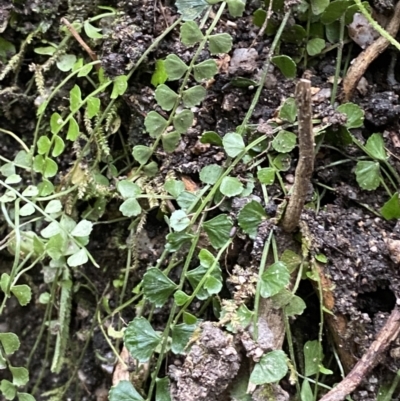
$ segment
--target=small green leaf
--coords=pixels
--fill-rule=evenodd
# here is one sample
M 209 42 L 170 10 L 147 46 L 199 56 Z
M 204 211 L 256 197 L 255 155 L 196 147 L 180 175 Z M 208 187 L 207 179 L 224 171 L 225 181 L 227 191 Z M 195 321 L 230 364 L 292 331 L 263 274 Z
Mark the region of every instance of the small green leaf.
M 179 13 L 181 14 L 184 21 L 194 20 L 204 12 L 209 5 L 206 0 L 176 0 L 175 5 L 177 8 Z
M 203 227 L 207 234 L 209 238 L 211 244 L 215 249 L 219 249 L 226 244 L 230 237 L 230 232 L 233 226 L 232 222 L 230 220 L 226 214 L 220 214 L 209 221 L 203 223 Z
M 188 67 L 179 57 L 174 54 L 169 54 L 171 55 L 168 55 L 165 61 L 165 69 L 168 76 L 168 80 L 177 80 L 181 78 L 185 73 L 188 69 Z
M 144 401 L 143 397 L 139 394 L 133 386 L 132 383 L 126 380 L 120 380 L 117 385 L 111 387 L 109 394 L 109 401 Z
M 156 381 L 156 396 L 155 401 L 171 401 L 170 388 L 170 382 L 168 377 L 161 378 L 163 379 L 157 378 Z
M 139 362 L 147 362 L 160 342 L 162 337 L 156 333 L 148 321 L 142 317 L 134 318 L 129 324 L 124 333 L 124 343 L 132 357 L 139 360 Z
M 296 145 L 297 136 L 294 134 L 290 132 L 285 130 L 281 130 L 273 140 L 272 142 L 272 146 L 275 151 L 282 153 L 287 153 L 294 149 Z
M 56 162 L 51 159 L 46 157 L 44 160 L 44 169 L 43 174 L 45 178 L 49 178 L 54 176 L 57 174 L 58 168 Z
M 74 141 L 78 138 L 79 134 L 79 126 L 77 122 L 73 116 L 69 121 L 69 126 L 67 134 L 67 139 L 73 141 Z
M 77 252 L 70 256 L 67 260 L 67 264 L 71 267 L 76 267 L 82 265 L 83 265 L 88 262 L 88 258 L 87 251 L 83 248 Z
M 93 69 L 93 65 L 87 64 L 88 65 L 84 65 L 80 70 L 77 76 L 80 77 L 84 77 L 88 75 L 91 71 Z M 82 61 L 83 63 L 83 60 Z
M 75 84 L 73 88 L 70 91 L 70 109 L 72 112 L 76 112 L 79 109 L 82 102 L 81 93 L 80 87 L 79 86 Z
M 135 160 L 141 165 L 145 165 L 148 161 L 152 154 L 152 149 L 146 146 L 142 145 L 138 145 L 134 146 L 133 151 L 132 153 Z
M 178 145 L 181 139 L 181 135 L 177 131 L 173 131 L 173 132 L 164 133 L 161 138 L 162 142 L 162 146 L 165 151 L 165 152 L 170 153 L 174 152 Z
M 222 174 L 224 170 L 221 166 L 215 164 L 211 164 L 202 168 L 200 172 L 200 179 L 203 183 L 211 185 L 214 185 Z
M 44 179 L 39 183 L 38 187 L 39 191 L 39 195 L 45 197 L 43 196 L 47 196 L 53 193 L 54 191 L 54 187 L 52 183 L 48 180 Z
M 52 200 L 46 205 L 46 206 L 44 210 L 46 213 L 51 214 L 60 212 L 62 209 L 62 205 L 60 200 L 56 199 Z
M 281 350 L 276 350 L 271 352 L 270 352 L 262 357 L 259 363 L 256 364 L 250 376 L 250 382 L 254 384 L 259 385 L 270 383 L 279 382 L 286 374 L 288 370 L 286 359 L 287 359 L 286 354 Z
M 63 123 L 63 122 L 62 118 L 60 114 L 55 112 L 51 115 L 50 122 L 51 133 L 53 134 L 57 134 L 60 130 Z
M 151 80 L 151 84 L 156 87 L 157 86 L 166 82 L 168 78 L 168 76 L 165 67 L 165 61 L 163 60 L 157 60 L 155 64 L 155 70 L 152 76 Z
M 200 42 L 203 38 L 204 37 L 202 33 L 197 24 L 193 21 L 188 21 L 181 25 L 180 31 L 180 35 L 181 41 L 185 46 L 192 46 L 195 44 Z
M 279 261 L 271 265 L 263 274 L 261 278 L 261 282 L 260 293 L 263 298 L 268 298 L 278 293 L 285 287 L 289 284 L 290 280 L 290 274 L 285 264 Z
M 319 15 L 323 12 L 324 12 L 330 2 L 329 0 L 310 0 L 311 6 L 312 11 L 314 15 Z
M 16 387 L 9 381 L 5 379 L 2 379 L 0 383 L 0 392 L 2 393 L 6 400 L 12 400 L 15 398 L 16 394 Z
M 178 232 L 182 231 L 188 227 L 190 223 L 190 220 L 186 213 L 182 210 L 176 210 L 171 214 L 170 221 L 171 228 L 175 231 Z
M 246 0 L 229 0 L 227 1 L 229 13 L 232 17 L 242 17 L 245 7 L 246 3 Z
M 50 56 L 54 54 L 57 49 L 56 47 L 52 46 L 45 46 L 41 47 L 38 47 L 34 48 L 34 52 L 37 54 L 44 55 L 48 55 Z
M 17 335 L 13 333 L 9 332 L 5 333 L 0 333 L 0 342 L 6 355 L 8 356 L 13 354 L 14 352 L 18 350 L 20 346 L 20 342 Z M 2 280 L 3 282 L 3 277 L 4 273 L 2 276 Z M 3 288 L 3 284 L 2 286 L 2 290 Z
M 61 231 L 60 224 L 56 221 L 52 221 L 48 226 L 43 229 L 42 229 L 40 233 L 43 238 L 50 238 L 60 233 Z
M 306 305 L 302 298 L 298 297 L 297 295 L 293 296 L 288 305 L 285 306 L 284 311 L 284 312 L 288 317 L 302 314 L 306 307 Z
M 175 129 L 179 134 L 183 134 L 184 133 L 192 126 L 194 118 L 194 113 L 190 110 L 184 110 L 178 114 L 175 115 L 173 119 L 173 124 Z
M 29 380 L 29 373 L 27 369 L 23 367 L 14 367 L 10 366 L 9 368 L 12 374 L 13 378 L 13 384 L 16 386 L 24 386 Z
M 164 188 L 169 194 L 175 198 L 176 198 L 185 190 L 185 186 L 183 182 L 173 179 L 167 179 L 164 184 Z
M 229 34 L 225 33 L 220 33 L 222 34 L 217 34 L 209 36 L 209 49 L 211 54 L 214 55 L 224 53 L 229 53 L 232 47 L 232 38 Z
M 297 113 L 297 106 L 294 98 L 287 98 L 282 106 L 279 111 L 279 118 L 283 120 L 288 122 L 293 123 L 296 121 Z
M 50 139 L 46 136 L 41 136 L 38 141 L 37 144 L 38 149 L 38 153 L 42 155 L 47 153 L 48 152 L 49 152 L 51 144 Z
M 207 93 L 205 88 L 199 85 L 192 87 L 184 91 L 182 95 L 182 100 L 185 107 L 190 108 L 200 104 L 204 99 Z
M 167 127 L 167 120 L 166 120 L 158 113 L 154 111 L 150 111 L 147 115 L 144 123 L 147 131 L 150 135 L 153 138 L 157 138 L 164 132 Z
M 296 253 L 288 249 L 282 253 L 280 259 L 285 265 L 290 273 L 294 272 L 299 266 L 300 265 L 302 260 L 300 256 Z
M 125 92 L 128 86 L 128 82 L 127 81 L 128 77 L 126 75 L 116 76 L 113 82 L 113 89 L 110 97 L 111 99 L 115 99 L 119 96 L 123 95 Z
M 183 191 L 178 197 L 177 200 L 178 205 L 185 211 L 193 209 L 199 200 L 199 197 L 192 193 L 187 191 Z
M 155 98 L 157 102 L 160 106 L 163 109 L 167 111 L 171 110 L 174 106 L 176 101 L 178 98 L 178 94 L 171 89 L 166 85 L 164 84 L 160 84 L 157 88 L 155 92 Z
M 320 364 L 323 356 L 322 349 L 321 345 L 317 339 L 313 341 L 308 341 L 305 343 L 303 351 L 304 351 L 305 369 L 305 376 L 308 377 L 318 373 Z
M 97 28 L 90 24 L 90 23 L 87 19 L 84 23 L 84 30 L 87 36 L 92 39 L 99 39 L 103 38 L 103 35 L 100 33 L 98 32 L 101 32 L 101 28 Z
M 194 291 L 195 290 L 204 276 L 208 272 L 208 268 L 202 265 L 192 270 L 187 273 L 186 276 Z M 203 287 L 197 292 L 196 297 L 200 300 L 206 300 L 211 294 Z M 215 266 L 210 275 L 218 281 L 222 283 L 222 279 L 221 272 L 219 266 Z
M 231 177 L 227 176 L 229 177 L 224 177 L 221 183 L 220 190 L 220 191 L 224 196 L 231 197 L 239 195 L 242 192 L 243 188 L 243 184 L 235 177 Z
M 71 70 L 77 59 L 75 55 L 69 54 L 65 54 L 60 56 L 56 64 L 59 70 L 65 72 Z
M 380 184 L 380 178 L 381 180 L 380 171 L 380 167 L 378 162 L 370 161 L 358 161 L 356 167 L 355 173 L 356 175 L 356 179 L 361 188 L 367 190 L 374 190 L 378 188 Z
M 352 4 L 350 1 L 346 0 L 337 0 L 329 3 L 329 4 L 325 9 L 321 16 L 321 22 L 326 25 L 328 25 L 339 19 L 346 11 L 348 7 Z
M 236 133 L 228 133 L 223 137 L 223 141 L 222 139 L 224 149 L 228 155 L 228 156 L 233 157 L 235 157 L 245 150 L 245 145 L 243 139 L 241 135 Z
M 208 269 L 209 268 L 215 263 L 215 258 L 213 254 L 209 251 L 206 249 L 201 249 L 199 253 L 200 264 Z
M 127 199 L 120 205 L 119 209 L 121 212 L 123 216 L 129 217 L 133 217 L 137 216 L 141 213 L 141 209 L 140 205 L 137 200 L 133 198 L 128 198 L 130 199 Z
M 87 220 L 83 219 L 84 220 L 79 221 L 77 225 L 75 226 L 71 232 L 71 235 L 75 237 L 82 237 L 89 236 L 92 231 L 93 227 L 93 223 Z
M 183 323 L 176 325 L 172 328 L 172 340 L 171 349 L 173 353 L 177 355 L 185 353 L 185 348 L 189 342 L 190 339 L 197 325 L 195 324 L 190 325 Z
M 174 293 L 174 299 L 177 306 L 182 306 L 186 303 L 189 298 L 189 297 L 187 294 L 180 290 L 179 290 Z
M 5 163 L 0 169 L 1 174 L 5 176 L 6 177 L 8 177 L 15 174 L 16 173 L 15 166 L 14 164 L 10 162 L 11 163 Z M 39 147 L 39 143 L 41 139 L 42 138 L 46 138 L 48 141 L 48 138 L 46 137 L 40 137 L 38 143 L 38 149 Z
M 132 182 L 128 180 L 122 180 L 118 182 L 117 187 L 118 190 L 121 195 L 124 199 L 130 198 L 134 198 L 135 197 L 141 193 L 141 189 L 140 188 L 137 184 Z
M 252 200 L 244 206 L 241 210 L 238 215 L 238 224 L 246 234 L 248 234 L 251 239 L 255 239 L 257 234 L 258 225 L 268 217 L 264 209 L 259 202 Z
M 54 146 L 52 152 L 52 156 L 55 157 L 56 157 L 62 154 L 65 148 L 65 144 L 63 140 L 63 139 L 58 136 L 55 136 L 54 139 Z
M 307 49 L 307 53 L 311 56 L 316 56 L 314 55 L 320 54 L 325 47 L 325 40 L 324 40 L 320 38 L 312 38 L 314 39 L 309 40 L 306 47 Z
M 167 277 L 163 272 L 156 268 L 151 268 L 143 275 L 143 289 L 145 297 L 157 307 L 162 307 L 173 292 L 174 292 L 177 286 L 174 282 Z
M 199 82 L 210 79 L 218 72 L 218 67 L 215 61 L 211 59 L 209 59 L 195 65 L 193 69 L 194 71 L 194 76 L 196 81 Z
M 221 137 L 215 132 L 213 131 L 207 131 L 203 133 L 200 140 L 201 143 L 207 143 L 218 146 L 222 146 L 223 144 Z
M 207 290 L 207 291 L 209 295 L 213 295 L 218 294 L 221 290 L 223 286 L 221 281 L 211 276 L 207 278 L 204 284 L 204 289 Z
M 378 133 L 373 133 L 368 139 L 365 145 L 365 147 L 368 151 L 371 157 L 381 161 L 384 161 L 388 159 L 388 156 L 386 152 L 385 147 L 384 141 L 382 135 Z
M 5 181 L 8 184 L 13 185 L 11 184 L 16 184 L 22 181 L 22 177 L 20 175 L 16 174 L 11 174 L 13 175 L 8 176 Z
M 37 196 L 39 192 L 37 187 L 34 185 L 28 185 L 21 194 L 27 197 L 33 197 Z
M 303 380 L 300 396 L 301 396 L 301 401 L 314 401 L 313 391 L 312 390 L 310 384 L 308 380 Z
M 184 232 L 179 232 L 181 233 L 170 233 L 166 236 L 167 242 L 166 246 L 165 246 L 169 253 L 170 252 L 175 252 L 179 250 L 184 244 L 189 242 L 193 238 L 193 234 L 188 234 Z
M 275 56 L 271 58 L 271 61 L 274 65 L 278 67 L 281 72 L 285 77 L 286 78 L 290 79 L 295 78 L 296 74 L 296 63 L 289 56 L 283 55 L 279 55 L 281 56 Z
M 17 392 L 18 400 L 19 401 L 36 401 L 36 400 L 32 395 L 27 393 Z
M 28 216 L 32 215 L 35 211 L 35 209 L 33 205 L 28 203 L 21 207 L 21 208 L 19 212 L 21 216 Z
M 328 258 L 324 254 L 320 253 L 318 254 L 316 254 L 315 257 L 316 260 L 322 263 L 326 263 L 325 264 L 328 262 Z
M 275 169 L 271 167 L 267 167 L 269 168 L 261 168 L 261 169 L 257 171 L 257 177 L 259 180 L 261 184 L 267 185 L 271 185 L 274 183 L 275 177 Z
M 279 171 L 287 171 L 290 169 L 291 163 L 291 158 L 289 154 L 278 154 L 273 160 L 273 164 L 275 168 Z
M 89 118 L 93 118 L 94 116 L 98 115 L 100 108 L 100 99 L 95 97 L 89 97 L 87 100 L 87 113 Z
M 399 194 L 397 191 L 383 206 L 380 211 L 383 217 L 387 220 L 396 219 L 400 219 L 400 199 Z
M 341 105 L 336 109 L 338 112 L 346 114 L 347 118 L 347 121 L 345 125 L 347 129 L 358 128 L 362 126 L 363 125 L 364 117 L 364 111 L 357 105 L 353 103 L 346 103 Z M 343 1 L 341 0 L 335 0 L 338 1 Z

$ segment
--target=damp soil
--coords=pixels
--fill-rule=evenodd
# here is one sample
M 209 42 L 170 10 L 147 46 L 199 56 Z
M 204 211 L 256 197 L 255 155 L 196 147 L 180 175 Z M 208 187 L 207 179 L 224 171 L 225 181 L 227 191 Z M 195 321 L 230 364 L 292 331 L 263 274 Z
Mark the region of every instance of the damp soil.
M 302 225 L 308 231 L 311 255 L 325 254 L 328 261 L 325 266 L 336 301 L 333 312 L 343 315 L 348 323 L 344 335 L 348 353 L 356 362 L 369 347 L 400 297 L 399 261 L 392 246 L 400 239 L 400 225 L 394 221 L 389 222 L 373 214 L 389 198 L 384 190 L 362 191 L 354 178 L 355 159 L 363 155 L 359 149 L 351 146 L 340 149 L 321 146 L 317 155 L 313 183 L 314 188 L 331 188 L 323 192 L 318 210 L 306 209 L 302 216 Z M 98 305 L 106 300 L 110 311 L 131 297 L 119 298 L 120 282 L 124 280 L 130 228 L 128 222 L 106 224 L 119 216 L 118 201 L 112 200 L 92 233 L 88 249 L 101 268 L 88 264 L 72 270 L 73 295 L 67 359 L 59 375 L 49 372 L 57 327 L 42 326 L 47 306 L 39 302 L 40 295 L 51 290 L 52 273 L 45 260 L 22 277 L 21 283 L 29 284 L 33 291 L 32 301 L 22 309 L 14 299 L 8 300 L 5 315 L 0 317 L 0 329 L 18 334 L 22 347 L 11 359 L 14 366 L 25 366 L 29 360 L 30 382 L 27 392 L 35 391 L 36 400 L 48 400 L 55 390 L 69 384 L 61 400 L 105 400 L 113 379 L 114 356 L 98 325 L 97 317 Z M 0 83 L 0 128 L 13 132 L 29 145 L 34 134 L 38 96 L 30 67 L 32 63 L 43 64 L 47 58 L 34 52 L 34 48 L 49 42 L 60 42 L 60 17 L 82 21 L 98 13 L 97 5 L 110 6 L 122 12 L 117 19 L 103 22 L 104 41 L 89 41 L 108 76 L 113 77 L 127 73 L 158 36 L 179 17 L 172 1 L 129 0 L 97 2 L 53 0 L 24 2 L 0 0 L 0 35 L 18 49 L 25 38 L 41 24 L 46 24 L 46 30 L 33 38 L 18 71 L 8 74 Z M 224 163 L 226 157 L 219 147 L 200 143 L 199 138 L 204 131 L 214 131 L 223 136 L 240 125 L 249 107 L 256 88 L 235 86 L 232 82 L 238 77 L 257 80 L 271 44 L 272 37 L 258 37 L 259 29 L 252 23 L 252 15 L 262 2 L 255 0 L 248 2 L 243 18 L 232 19 L 226 12 L 216 30 L 233 36 L 233 50 L 219 59 L 219 73 L 207 85 L 207 98 L 195 111 L 195 121 L 174 152 L 168 154 L 159 147 L 154 156 L 159 168 L 158 184 L 171 172 L 195 185 L 200 185 L 199 172 L 205 165 Z M 210 305 L 206 310 L 199 301 L 191 307 L 191 313 L 203 312 L 202 334 L 186 358 L 173 357 L 161 371 L 172 380 L 172 394 L 176 400 L 227 400 L 225 390 L 244 364 L 245 352 L 238 353 L 238 339 L 209 323 L 217 320 Z M 182 45 L 177 30 L 165 37 L 130 79 L 127 90 L 119 104 L 120 125 L 119 134 L 111 138 L 109 144 L 113 157 L 121 156 L 123 142 L 130 146 L 151 144 L 152 139 L 144 132 L 145 114 L 152 110 L 165 114 L 156 104 L 151 78 L 157 60 L 174 53 L 186 62 L 191 60 L 193 50 Z M 382 132 L 392 167 L 400 174 L 399 98 L 400 85 L 389 85 L 387 78 L 390 55 L 389 49 L 371 65 L 365 76 L 368 83 L 365 90 L 357 93 L 353 99 L 365 112 L 365 125 L 353 133 L 363 144 L 373 132 Z M 225 297 L 229 298 L 233 287 L 241 286 L 240 293 L 252 292 L 244 285 L 254 279 L 265 239 L 272 226 L 261 227 L 255 243 L 243 235 L 238 235 L 225 259 Z M 136 251 L 138 263 L 128 277 L 127 288 L 131 291 L 140 281 L 148 266 L 154 266 L 163 251 L 168 228 L 156 209 L 148 213 Z M 340 118 L 330 105 L 331 78 L 335 70 L 335 53 L 329 52 L 311 61 L 308 70 L 314 92 L 314 116 L 340 124 Z M 296 81 L 285 79 L 277 69 L 272 68 L 250 122 L 259 130 L 249 136 L 262 133 L 265 122 L 274 117 L 283 100 L 294 94 Z M 352 395 L 354 400 L 376 400 L 379 387 L 392 379 L 400 367 L 400 340 L 396 339 L 371 374 Z M 308 306 L 303 315 L 292 321 L 295 351 L 300 355 L 304 342 L 318 339 L 319 301 L 311 284 L 305 280 L 298 290 Z M 121 327 L 135 317 L 139 306 L 131 304 L 119 314 L 106 319 L 103 326 Z M 46 115 L 68 108 L 68 92 L 74 85 L 73 78 L 51 101 Z M 0 152 L 3 157 L 12 159 L 21 148 L 10 136 L 1 134 Z M 284 197 L 279 186 L 271 186 L 269 192 L 271 201 L 265 207 L 269 215 L 274 216 Z M 153 311 L 152 325 L 155 330 L 162 330 L 167 322 L 170 303 Z M 66 75 L 53 66 L 44 76 L 46 89 L 54 88 Z M 61 156 L 58 183 L 67 173 L 76 153 L 71 149 Z M 283 379 L 282 389 L 276 390 L 276 399 L 288 399 L 296 392 L 289 379 Z M 5 248 L 0 253 L 0 274 L 9 271 L 14 258 Z M 283 183 L 289 188 L 293 181 L 297 154 L 294 150 L 290 168 L 282 174 Z M 334 357 L 334 347 L 327 332 L 324 338 L 324 351 L 327 359 Z M 70 40 L 67 51 L 88 59 L 78 43 Z M 96 200 L 88 199 L 77 204 L 73 213 L 75 218 Z M 233 220 L 247 198 L 228 205 Z M 247 170 L 239 165 L 233 173 L 246 183 Z M 2 216 L 0 222 L 0 239 L 10 231 Z M 338 369 L 325 383 L 332 385 L 340 380 Z M 288 45 L 280 51 L 293 56 L 298 48 Z M 261 188 L 256 186 L 252 196 L 262 200 Z M 361 50 L 355 44 L 350 57 L 355 57 Z M 210 57 L 208 51 L 202 51 L 199 62 Z M 6 66 L 7 58 L 0 60 L 0 73 Z M 55 310 L 53 316 L 48 316 L 48 325 L 57 318 Z M 0 377 L 10 379 L 6 372 L 0 370 Z M 174 274 L 173 281 L 179 279 L 179 267 Z M 114 345 L 120 350 L 123 342 L 115 341 Z M 347 156 L 348 163 L 336 163 Z M 36 344 L 42 329 L 45 333 Z M 151 313 L 145 307 L 141 314 Z M 23 177 L 28 185 L 31 177 Z M 299 67 L 298 76 L 305 72 Z M 253 399 L 264 399 L 261 394 Z M 219 214 L 215 209 L 210 216 Z

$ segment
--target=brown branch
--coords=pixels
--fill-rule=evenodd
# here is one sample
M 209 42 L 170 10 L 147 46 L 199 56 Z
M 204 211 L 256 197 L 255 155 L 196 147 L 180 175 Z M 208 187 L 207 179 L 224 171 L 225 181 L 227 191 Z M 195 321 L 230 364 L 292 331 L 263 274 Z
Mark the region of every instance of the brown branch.
M 299 160 L 296 168 L 293 189 L 289 202 L 282 220 L 282 228 L 289 233 L 294 231 L 298 225 L 299 219 L 304 206 L 309 187 L 314 165 L 314 138 L 312 122 L 311 83 L 308 79 L 301 79 L 296 86 L 295 98 L 298 106 L 298 129 L 299 151 Z
M 348 395 L 358 387 L 362 380 L 364 380 L 369 373 L 379 362 L 381 356 L 388 348 L 391 342 L 399 335 L 400 329 L 400 312 L 398 309 L 394 309 L 384 326 L 382 328 L 377 337 L 368 350 L 357 363 L 348 375 L 340 383 L 324 396 L 319 401 L 342 401 Z
M 348 101 L 351 97 L 359 81 L 364 74 L 368 67 L 389 45 L 389 41 L 381 36 L 376 40 L 362 52 L 359 55 L 352 63 L 343 81 L 343 95 L 344 101 Z M 398 2 L 393 15 L 386 29 L 387 33 L 394 37 L 396 36 L 400 26 L 400 2 Z
M 72 35 L 88 54 L 93 61 L 97 61 L 98 59 L 96 53 L 89 47 L 76 30 L 73 26 L 65 17 L 61 18 L 61 22 L 65 25 Z M 95 67 L 97 71 L 100 69 L 100 65 L 96 63 Z

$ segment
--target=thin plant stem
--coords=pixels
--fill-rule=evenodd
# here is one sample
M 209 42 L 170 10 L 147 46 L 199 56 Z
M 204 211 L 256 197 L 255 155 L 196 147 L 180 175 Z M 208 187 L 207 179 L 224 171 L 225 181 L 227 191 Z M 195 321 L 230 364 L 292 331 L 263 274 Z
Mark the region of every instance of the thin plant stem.
M 259 271 L 255 296 L 254 303 L 253 327 L 253 338 L 256 342 L 258 339 L 258 321 L 260 301 L 261 293 L 260 295 L 261 288 L 261 284 L 262 276 L 266 267 L 267 259 L 271 242 L 273 235 L 273 231 L 272 228 L 264 245 L 262 256 L 261 258 Z

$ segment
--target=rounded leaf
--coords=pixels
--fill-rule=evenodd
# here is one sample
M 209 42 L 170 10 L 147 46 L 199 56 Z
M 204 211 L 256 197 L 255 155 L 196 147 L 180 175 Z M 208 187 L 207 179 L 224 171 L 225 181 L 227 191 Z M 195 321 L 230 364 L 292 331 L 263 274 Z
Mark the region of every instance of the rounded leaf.
M 175 129 L 179 134 L 184 133 L 192 126 L 194 118 L 194 115 L 192 111 L 188 110 L 184 110 L 180 113 L 175 115 L 173 119 L 173 124 Z
M 296 146 L 296 142 L 297 138 L 296 135 L 290 132 L 285 130 L 281 130 L 273 140 L 272 142 L 272 146 L 275 151 L 282 153 L 287 153 L 291 151 Z
M 178 94 L 171 89 L 166 85 L 162 84 L 157 87 L 157 88 L 155 92 L 155 98 L 157 102 L 160 106 L 163 109 L 167 111 L 171 110 L 174 106 L 176 101 L 178 98 Z
M 206 95 L 206 90 L 203 86 L 198 85 L 184 91 L 182 95 L 182 100 L 185 107 L 190 108 L 200 104 L 204 99 Z
M 241 153 L 245 149 L 245 145 L 243 139 L 241 135 L 237 133 L 227 133 L 223 138 L 222 142 L 223 142 L 224 149 L 228 155 L 228 156 L 233 157 L 235 157 Z
M 233 177 L 224 177 L 224 179 L 222 180 L 220 188 L 220 192 L 224 195 L 228 197 L 232 197 L 240 194 L 243 190 L 243 185 L 237 178 Z
M 296 74 L 296 64 L 289 56 L 283 55 L 279 55 L 281 56 L 276 56 L 271 58 L 271 62 L 276 66 L 278 67 L 281 72 L 285 77 L 290 79 L 295 78 Z
M 251 374 L 250 378 L 250 382 L 254 384 L 259 385 L 270 383 L 279 382 L 286 374 L 288 370 L 286 354 L 281 350 L 277 350 L 270 352 L 262 357 L 259 363 L 256 364 Z

